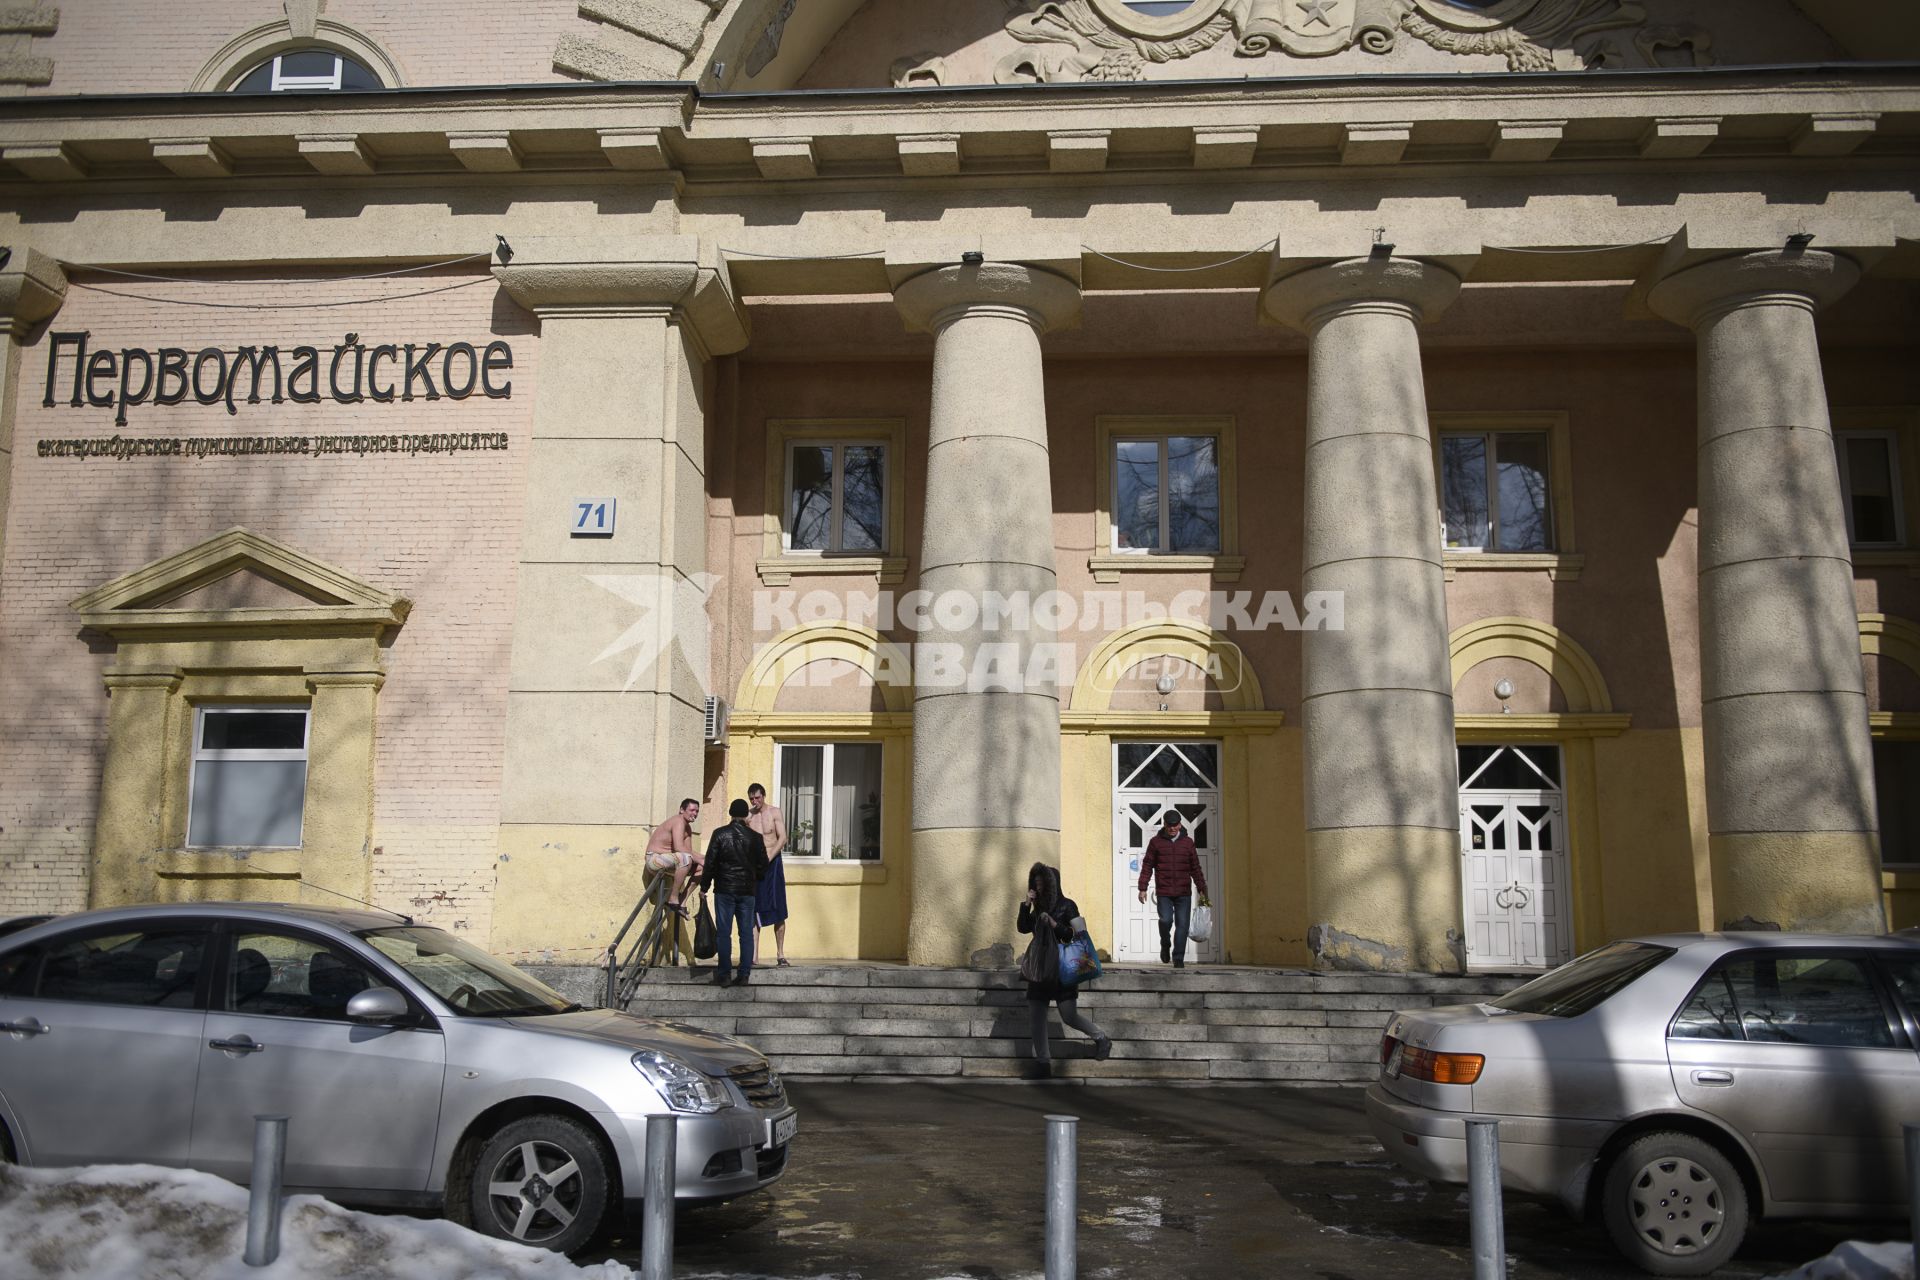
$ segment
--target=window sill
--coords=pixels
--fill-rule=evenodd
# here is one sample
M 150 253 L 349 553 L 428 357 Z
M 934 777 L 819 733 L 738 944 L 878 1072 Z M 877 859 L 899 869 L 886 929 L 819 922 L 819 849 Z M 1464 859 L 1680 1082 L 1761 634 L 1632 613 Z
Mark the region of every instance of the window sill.
M 1851 553 L 1853 563 L 1856 569 L 1879 569 L 1883 568 L 1906 569 L 1910 576 L 1920 576 L 1920 550 L 1876 548 L 1872 549 L 1854 549 Z
M 835 885 L 884 884 L 889 879 L 885 863 L 845 861 L 800 861 L 789 859 L 785 863 L 785 875 L 789 883 Z
M 1583 572 L 1586 556 L 1573 553 L 1498 553 L 1443 551 L 1443 564 L 1446 580 L 1452 581 L 1459 570 L 1545 572 L 1552 581 L 1577 581 Z
M 1148 553 L 1122 554 L 1107 553 L 1090 556 L 1088 565 L 1097 584 L 1116 584 L 1123 573 L 1209 573 L 1215 582 L 1233 583 L 1238 581 L 1245 568 L 1245 556 L 1228 554 L 1168 555 Z
M 872 577 L 881 585 L 896 585 L 904 580 L 907 562 L 905 557 L 847 556 L 785 556 L 757 561 L 756 570 L 763 584 L 770 586 L 788 586 L 795 575 L 827 575 Z

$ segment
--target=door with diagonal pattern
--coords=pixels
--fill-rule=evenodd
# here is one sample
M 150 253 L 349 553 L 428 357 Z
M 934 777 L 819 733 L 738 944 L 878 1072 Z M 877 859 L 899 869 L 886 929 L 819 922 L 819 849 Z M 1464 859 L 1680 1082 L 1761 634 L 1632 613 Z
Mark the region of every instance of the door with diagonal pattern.
M 1117 961 L 1159 961 L 1157 904 L 1151 890 L 1145 905 L 1138 901 L 1137 883 L 1147 843 L 1160 832 L 1162 816 L 1170 808 L 1181 812 L 1185 831 L 1194 841 L 1216 913 L 1214 934 L 1205 944 L 1188 941 L 1187 959 L 1216 962 L 1223 957 L 1221 812 L 1220 745 L 1212 742 L 1118 742 L 1114 744 L 1114 937 L 1110 951 Z
M 1551 968 L 1572 956 L 1565 828 L 1565 805 L 1559 748 L 1548 745 L 1501 746 L 1475 745 L 1459 747 L 1462 866 L 1468 962 L 1471 969 Z

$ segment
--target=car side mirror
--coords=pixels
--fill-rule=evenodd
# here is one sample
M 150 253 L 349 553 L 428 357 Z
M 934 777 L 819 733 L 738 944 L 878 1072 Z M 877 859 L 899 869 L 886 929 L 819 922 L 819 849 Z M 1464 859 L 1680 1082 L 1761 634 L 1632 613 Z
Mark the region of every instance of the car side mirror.
M 405 1019 L 409 1011 L 407 1000 L 399 991 L 389 987 L 373 987 L 355 994 L 347 1003 L 345 1011 L 349 1021 L 373 1024 L 390 1024 Z

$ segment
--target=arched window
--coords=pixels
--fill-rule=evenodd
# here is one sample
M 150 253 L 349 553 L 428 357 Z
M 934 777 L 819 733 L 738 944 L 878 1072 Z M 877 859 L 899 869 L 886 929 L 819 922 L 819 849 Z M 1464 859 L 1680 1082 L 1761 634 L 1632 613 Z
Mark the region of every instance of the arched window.
M 380 78 L 364 64 L 353 58 L 327 48 L 315 47 L 290 50 L 268 58 L 236 81 L 232 87 L 232 92 L 255 93 L 306 91 L 373 90 L 385 87 Z

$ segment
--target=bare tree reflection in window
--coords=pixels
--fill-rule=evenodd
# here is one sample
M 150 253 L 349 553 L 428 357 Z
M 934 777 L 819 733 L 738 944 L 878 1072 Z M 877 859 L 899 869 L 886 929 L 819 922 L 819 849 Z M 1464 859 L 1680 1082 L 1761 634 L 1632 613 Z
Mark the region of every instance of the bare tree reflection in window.
M 830 549 L 833 481 L 832 464 L 833 448 L 829 445 L 795 445 L 791 451 L 790 472 L 790 493 L 788 519 L 789 544 L 792 549 L 823 551 Z
M 842 534 L 838 551 L 879 551 L 885 548 L 885 448 L 879 445 L 846 445 L 843 450 L 844 463 L 842 473 Z
M 1443 506 L 1445 523 L 1445 546 L 1454 549 L 1483 549 L 1489 547 L 1491 528 L 1486 482 L 1487 460 L 1487 439 L 1479 435 L 1450 434 L 1442 437 L 1441 457 Z
M 1220 551 L 1220 481 L 1217 462 L 1218 440 L 1211 436 L 1175 436 L 1166 440 L 1167 460 L 1169 532 L 1168 549 L 1175 553 L 1214 553 Z
M 1114 535 L 1116 549 L 1160 550 L 1160 447 L 1158 441 L 1123 440 L 1115 442 Z

